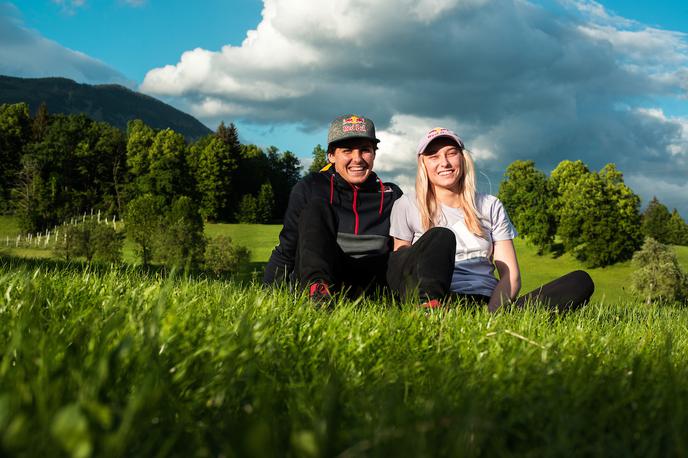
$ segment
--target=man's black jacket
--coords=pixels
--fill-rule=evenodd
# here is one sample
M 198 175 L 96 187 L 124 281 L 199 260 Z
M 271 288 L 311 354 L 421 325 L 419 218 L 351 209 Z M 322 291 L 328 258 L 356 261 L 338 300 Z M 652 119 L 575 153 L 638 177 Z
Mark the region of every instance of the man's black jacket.
M 315 198 L 327 201 L 336 212 L 339 223 L 337 238 L 338 245 L 347 254 L 354 257 L 360 257 L 386 254 L 392 249 L 389 235 L 390 215 L 394 201 L 402 195 L 400 188 L 392 183 L 384 183 L 372 172 L 366 181 L 358 186 L 351 185 L 335 172 L 334 167 L 329 167 L 319 172 L 312 172 L 299 181 L 291 191 L 282 229 L 279 236 L 279 245 L 273 250 L 265 270 L 264 283 L 271 283 L 289 279 L 294 269 L 298 237 L 298 227 L 299 217 L 304 207 Z

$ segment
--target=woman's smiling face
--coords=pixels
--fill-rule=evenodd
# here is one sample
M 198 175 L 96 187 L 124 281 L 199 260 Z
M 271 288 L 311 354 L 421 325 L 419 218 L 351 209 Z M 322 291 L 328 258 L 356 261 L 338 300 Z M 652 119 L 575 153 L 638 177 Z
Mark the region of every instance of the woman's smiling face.
M 462 155 L 461 150 L 455 142 L 451 138 L 440 137 L 429 144 L 423 153 L 423 159 L 427 172 L 429 182 L 434 186 L 458 191 L 458 184 L 463 175 L 462 164 Z

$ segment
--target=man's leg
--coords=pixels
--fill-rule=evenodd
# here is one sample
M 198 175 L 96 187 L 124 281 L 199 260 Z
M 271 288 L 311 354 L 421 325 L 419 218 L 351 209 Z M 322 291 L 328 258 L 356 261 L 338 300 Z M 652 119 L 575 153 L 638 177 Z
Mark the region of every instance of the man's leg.
M 588 302 L 594 291 L 594 284 L 591 278 L 587 272 L 581 270 L 577 270 L 569 273 L 550 282 L 518 298 L 514 304 L 521 307 L 527 303 L 539 302 L 563 312 L 577 309 Z
M 411 246 L 397 251 L 390 255 L 387 273 L 387 281 L 390 287 L 401 295 L 402 300 L 406 300 L 408 296 L 417 291 L 422 301 L 430 301 L 436 299 L 442 299 L 449 291 L 455 263 L 456 240 L 453 231 L 447 228 L 435 227 L 426 232 L 418 241 Z

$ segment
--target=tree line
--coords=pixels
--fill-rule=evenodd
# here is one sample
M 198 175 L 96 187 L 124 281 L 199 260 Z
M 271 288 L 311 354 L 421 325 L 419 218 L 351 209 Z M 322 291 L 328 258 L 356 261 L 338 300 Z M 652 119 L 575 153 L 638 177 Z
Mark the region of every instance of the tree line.
M 127 231 L 139 245 L 143 263 L 156 259 L 168 263 L 198 263 L 204 251 L 203 221 L 222 222 L 264 223 L 280 221 L 285 211 L 290 190 L 300 177 L 302 165 L 291 151 L 280 152 L 274 145 L 264 150 L 256 145 L 240 143 L 236 126 L 221 123 L 215 132 L 191 142 L 171 129 L 155 130 L 139 120 L 129 121 L 126 131 L 81 115 L 50 114 L 44 104 L 33 117 L 26 103 L 0 105 L 0 213 L 14 212 L 24 233 L 35 233 L 64 223 L 74 216 L 96 210 L 112 216 L 117 215 L 126 220 Z
M 187 196 L 197 203 L 199 213 L 204 220 L 216 222 L 267 222 L 279 220 L 285 212 L 289 191 L 300 177 L 301 165 L 297 157 L 289 151 L 281 153 L 277 147 L 272 146 L 264 150 L 255 145 L 240 144 L 236 126 L 220 124 L 216 132 L 188 143 L 182 135 L 169 129 L 155 130 L 138 120 L 129 122 L 126 133 L 106 123 L 94 121 L 83 115 L 50 114 L 44 104 L 33 117 L 25 103 L 0 105 L 0 212 L 16 212 L 21 229 L 26 232 L 34 232 L 59 223 L 70 217 L 92 209 L 101 210 L 106 214 L 123 214 L 128 203 L 137 197 L 148 194 L 162 197 L 167 206 L 179 196 Z
M 630 259 L 640 247 L 645 237 L 650 237 L 662 243 L 688 245 L 688 226 L 675 208 L 672 214 L 655 197 L 644 212 L 640 214 L 640 198 L 624 182 L 622 173 L 612 164 L 607 164 L 599 171 L 590 170 L 582 161 L 572 161 L 564 160 L 548 176 L 536 168 L 533 161 L 515 161 L 507 168 L 504 181 L 500 185 L 498 196 L 505 206 L 520 235 L 537 247 L 540 253 L 555 250 L 569 252 L 588 267 L 599 267 Z

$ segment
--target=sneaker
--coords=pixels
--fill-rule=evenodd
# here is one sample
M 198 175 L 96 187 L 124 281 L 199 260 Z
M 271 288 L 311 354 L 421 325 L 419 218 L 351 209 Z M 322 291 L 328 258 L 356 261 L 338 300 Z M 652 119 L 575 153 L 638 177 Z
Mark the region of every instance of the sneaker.
M 420 305 L 420 307 L 427 311 L 432 310 L 438 309 L 442 308 L 442 303 L 437 299 L 432 299 Z
M 314 303 L 320 305 L 328 305 L 332 298 L 328 285 L 326 282 L 319 281 L 310 285 L 309 292 L 309 299 Z

